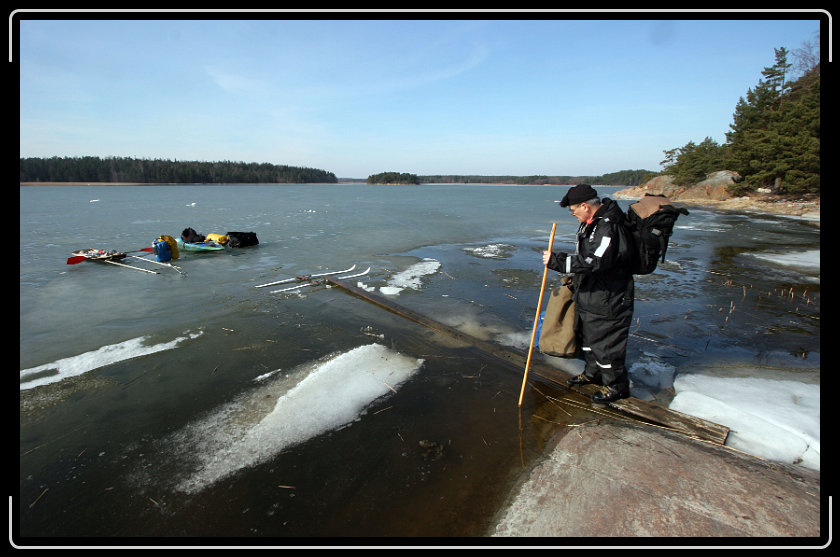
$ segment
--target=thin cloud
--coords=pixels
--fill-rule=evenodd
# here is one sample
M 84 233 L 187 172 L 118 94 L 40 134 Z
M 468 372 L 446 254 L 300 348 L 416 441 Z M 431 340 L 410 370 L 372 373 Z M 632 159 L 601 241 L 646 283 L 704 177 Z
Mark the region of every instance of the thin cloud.
M 206 73 L 217 86 L 226 92 L 233 94 L 256 95 L 262 95 L 271 90 L 264 81 L 235 72 L 209 66 L 204 68 Z

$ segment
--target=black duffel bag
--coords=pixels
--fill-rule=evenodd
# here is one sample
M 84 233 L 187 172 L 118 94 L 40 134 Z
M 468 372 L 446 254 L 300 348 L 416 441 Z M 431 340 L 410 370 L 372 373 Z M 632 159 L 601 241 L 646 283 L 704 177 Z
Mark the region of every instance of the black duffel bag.
M 255 232 L 226 232 L 229 239 L 228 246 L 234 248 L 258 245 L 260 243 Z

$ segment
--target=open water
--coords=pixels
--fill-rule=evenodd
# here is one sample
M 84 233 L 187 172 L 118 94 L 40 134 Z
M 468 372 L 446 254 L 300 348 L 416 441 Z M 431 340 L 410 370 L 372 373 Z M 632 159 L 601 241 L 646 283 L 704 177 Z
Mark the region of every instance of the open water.
M 492 528 L 494 516 L 524 469 L 538 461 L 559 420 L 586 420 L 586 409 L 562 419 L 546 398 L 567 396 L 531 381 L 521 413 L 517 406 L 522 373 L 338 289 L 317 285 L 279 294 L 256 285 L 286 278 L 341 269 L 371 270 L 355 280 L 404 306 L 501 345 L 527 350 L 542 276 L 541 255 L 556 221 L 555 250 L 571 249 L 577 222 L 556 204 L 567 187 L 466 185 L 390 186 L 310 185 L 20 187 L 20 489 L 12 498 L 12 534 L 20 545 L 56 544 L 68 537 L 107 537 L 112 541 L 217 537 L 249 540 L 318 538 L 319 543 L 361 537 L 483 536 Z M 742 445 L 758 455 L 769 446 L 772 458 L 819 468 L 820 241 L 818 224 L 797 219 L 691 208 L 691 215 L 681 217 L 665 262 L 655 274 L 637 278 L 636 318 L 628 354 L 633 395 L 703 414 L 710 400 L 739 407 L 743 401 L 786 410 L 778 431 L 763 427 Z M 176 237 L 189 225 L 201 234 L 256 231 L 260 245 L 216 253 L 182 253 L 177 270 L 134 259 L 125 262 L 160 272 L 156 275 L 99 263 L 65 264 L 72 251 L 83 248 L 139 250 L 163 233 Z M 580 362 L 551 359 L 556 366 L 576 373 Z

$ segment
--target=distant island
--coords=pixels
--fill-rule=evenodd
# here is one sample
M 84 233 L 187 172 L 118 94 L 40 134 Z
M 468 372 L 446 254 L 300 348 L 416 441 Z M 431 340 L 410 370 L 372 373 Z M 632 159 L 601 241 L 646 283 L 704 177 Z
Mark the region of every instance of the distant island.
M 581 183 L 622 186 L 639 186 L 659 173 L 654 171 L 640 169 L 638 170 L 622 170 L 601 175 L 580 175 L 576 176 L 564 175 L 529 175 L 525 176 L 505 175 L 422 175 L 417 177 L 423 183 L 458 183 L 471 184 L 480 183 L 530 185 L 567 185 Z
M 371 184 L 398 185 L 416 185 L 420 183 L 420 181 L 417 175 L 408 173 L 390 172 L 385 172 L 377 174 L 371 175 L 367 178 L 366 183 Z
M 386 172 L 372 175 L 367 178 L 366 182 L 370 184 L 399 185 L 428 184 L 496 184 L 533 185 L 565 185 L 581 183 L 586 183 L 602 185 L 633 186 L 641 185 L 658 173 L 647 170 L 623 170 L 617 172 L 596 176 L 559 176 L 537 175 L 522 176 L 508 175 L 418 175 L 408 173 Z

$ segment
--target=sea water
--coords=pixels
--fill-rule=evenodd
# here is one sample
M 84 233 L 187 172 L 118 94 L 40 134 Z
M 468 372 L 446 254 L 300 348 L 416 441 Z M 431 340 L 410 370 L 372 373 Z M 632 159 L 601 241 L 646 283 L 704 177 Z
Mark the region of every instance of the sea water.
M 521 375 L 420 326 L 320 283 L 277 295 L 255 286 L 273 281 L 350 268 L 371 270 L 353 282 L 483 340 L 527 351 L 542 277 L 541 251 L 547 247 L 552 222 L 557 222 L 554 251 L 573 250 L 576 222 L 557 204 L 567 187 L 474 185 L 394 186 L 309 185 L 21 187 L 20 204 L 20 496 L 17 507 L 22 535 L 208 536 L 480 535 L 522 462 L 539 458 L 541 439 L 536 425 L 522 431 L 516 405 Z M 680 219 L 665 261 L 654 274 L 636 278 L 636 308 L 628 357 L 633 395 L 729 426 L 731 446 L 763 457 L 819 469 L 819 327 L 820 303 L 819 226 L 799 219 L 694 208 Z M 172 269 L 130 257 L 123 262 L 159 272 L 155 275 L 100 263 L 65 264 L 73 251 L 84 248 L 140 250 L 164 233 L 176 237 L 188 226 L 202 233 L 256 232 L 260 245 L 216 253 L 183 253 Z M 544 386 L 529 390 L 526 408 L 536 413 Z M 580 361 L 545 358 L 570 373 L 580 369 Z

